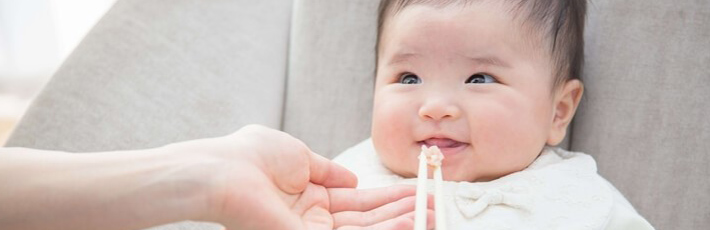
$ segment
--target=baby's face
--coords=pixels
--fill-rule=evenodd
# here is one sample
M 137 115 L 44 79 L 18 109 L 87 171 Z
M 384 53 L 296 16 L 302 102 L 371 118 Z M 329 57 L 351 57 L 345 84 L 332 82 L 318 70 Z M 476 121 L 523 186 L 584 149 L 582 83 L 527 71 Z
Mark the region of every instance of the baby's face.
M 488 181 L 525 168 L 536 158 L 549 139 L 554 113 L 553 70 L 550 58 L 540 40 L 522 31 L 522 27 L 499 1 L 474 2 L 466 6 L 453 6 L 441 8 L 423 5 L 409 6 L 390 18 L 384 28 L 380 43 L 374 102 L 372 135 L 375 147 L 381 159 L 390 170 L 406 177 L 416 177 L 418 157 L 422 145 L 436 145 L 444 152 L 443 170 L 444 180 L 467 181 Z

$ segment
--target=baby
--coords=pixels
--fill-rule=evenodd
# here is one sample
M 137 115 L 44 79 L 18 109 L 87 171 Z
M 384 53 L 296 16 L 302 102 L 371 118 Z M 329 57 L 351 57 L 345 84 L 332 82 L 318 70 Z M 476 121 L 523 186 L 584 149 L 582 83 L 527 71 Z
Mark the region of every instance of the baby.
M 563 140 L 583 94 L 583 85 L 580 79 L 584 54 L 583 33 L 585 20 L 586 2 L 581 0 L 384 0 L 380 4 L 377 47 L 377 65 L 371 138 L 347 150 L 334 160 L 359 175 L 360 188 L 416 183 L 418 157 L 422 146 L 438 146 L 445 157 L 442 163 L 445 193 L 442 201 L 447 211 L 446 222 L 450 229 L 654 229 L 610 183 L 597 174 L 595 161 L 588 155 L 553 147 Z

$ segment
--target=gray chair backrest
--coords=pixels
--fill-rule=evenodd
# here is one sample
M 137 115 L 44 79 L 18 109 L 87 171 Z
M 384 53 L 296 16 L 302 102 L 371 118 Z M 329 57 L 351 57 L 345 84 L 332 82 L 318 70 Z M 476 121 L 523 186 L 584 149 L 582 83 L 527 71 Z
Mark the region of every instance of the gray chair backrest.
M 177 141 L 227 134 L 250 122 L 282 129 L 303 140 L 316 152 L 332 157 L 347 147 L 369 136 L 374 70 L 374 53 L 377 0 L 290 1 L 286 0 L 249 1 L 149 0 L 121 0 L 110 10 L 63 65 L 25 116 L 7 145 L 80 152 L 155 147 Z M 617 186 L 646 218 L 658 229 L 702 229 L 710 225 L 709 192 L 710 105 L 707 94 L 710 90 L 710 4 L 706 1 L 623 1 L 597 0 L 590 3 L 586 37 L 585 98 L 571 129 L 568 146 L 573 150 L 589 153 L 598 160 L 600 173 Z
M 592 154 L 597 161 L 600 173 L 614 184 L 657 229 L 707 229 L 710 223 L 710 126 L 710 2 L 690 0 L 676 1 L 631 1 L 595 0 L 590 4 L 586 41 L 586 65 L 584 77 L 587 95 L 574 122 L 570 145 L 572 149 Z
M 193 0 L 126 0 L 117 2 L 97 24 L 62 65 L 28 111 L 8 141 L 7 146 L 24 146 L 47 149 L 57 149 L 78 152 L 156 147 L 177 141 L 226 135 L 249 123 L 258 123 L 275 128 L 281 127 L 287 65 L 287 58 L 292 6 L 289 0 L 240 1 L 222 0 L 207 1 Z
M 333 157 L 345 149 L 369 137 L 374 79 L 376 11 L 379 1 L 368 0 L 362 1 L 344 0 L 312 1 L 295 1 L 292 23 L 287 90 L 283 130 L 303 140 L 315 151 L 326 156 Z

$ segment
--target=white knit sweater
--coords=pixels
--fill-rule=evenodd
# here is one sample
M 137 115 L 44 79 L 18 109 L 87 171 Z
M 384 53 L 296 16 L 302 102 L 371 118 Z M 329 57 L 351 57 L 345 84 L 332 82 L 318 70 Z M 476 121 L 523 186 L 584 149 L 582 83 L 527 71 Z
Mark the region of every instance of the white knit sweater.
M 558 148 L 545 148 L 540 156 L 526 169 L 489 182 L 444 182 L 444 199 L 447 215 L 447 225 L 452 229 L 559 229 L 563 230 L 578 229 L 654 229 L 643 217 L 641 217 L 619 191 L 597 173 L 596 163 L 592 157 L 583 153 L 571 152 Z M 359 180 L 358 188 L 371 188 L 402 184 L 416 184 L 416 178 L 403 178 L 391 172 L 380 162 L 370 138 L 348 149 L 333 160 L 355 173 Z M 433 188 L 429 188 L 429 192 L 433 193 Z

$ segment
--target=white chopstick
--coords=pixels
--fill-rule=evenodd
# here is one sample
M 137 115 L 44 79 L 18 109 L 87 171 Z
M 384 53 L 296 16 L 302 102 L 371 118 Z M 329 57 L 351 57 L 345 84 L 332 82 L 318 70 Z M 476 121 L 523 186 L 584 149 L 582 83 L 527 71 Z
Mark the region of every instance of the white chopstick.
M 428 176 L 427 167 L 427 158 L 425 154 L 426 147 L 422 145 L 422 150 L 419 156 L 419 163 L 416 195 L 415 212 L 415 219 L 414 230 L 426 230 L 427 222 L 427 180 Z
M 435 167 L 433 176 L 434 178 L 435 192 L 434 197 L 435 195 L 435 216 L 436 220 L 435 224 L 436 226 L 435 230 L 447 230 L 446 226 L 445 209 L 443 199 L 443 182 L 442 169 L 441 165 Z
M 435 189 L 434 188 L 435 205 L 436 230 L 446 230 L 446 224 L 445 211 L 443 199 L 443 185 L 442 166 L 443 156 L 437 146 L 433 146 L 429 149 L 422 145 L 422 151 L 419 156 L 419 163 L 416 198 L 415 209 L 415 221 L 414 230 L 425 230 L 427 225 L 427 191 L 426 193 L 427 185 L 428 173 L 427 171 L 428 165 L 432 165 L 434 168 L 433 176 Z

